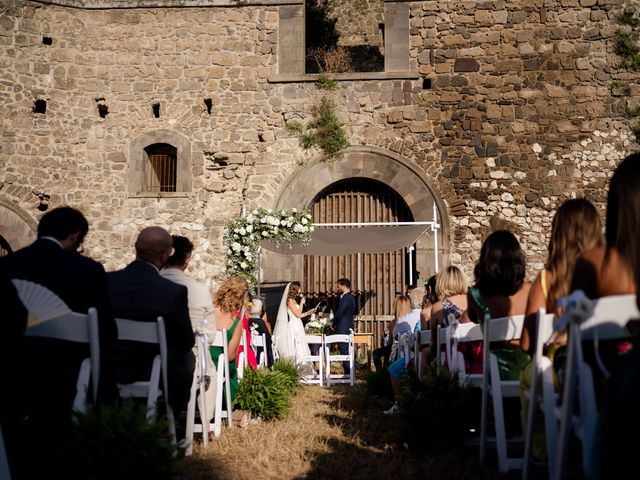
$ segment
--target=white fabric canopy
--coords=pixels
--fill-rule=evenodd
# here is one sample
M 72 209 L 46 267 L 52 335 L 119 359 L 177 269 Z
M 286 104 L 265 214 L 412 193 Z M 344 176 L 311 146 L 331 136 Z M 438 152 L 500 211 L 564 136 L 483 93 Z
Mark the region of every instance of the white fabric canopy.
M 412 224 L 408 225 L 378 226 L 364 226 L 340 228 L 327 228 L 317 227 L 312 234 L 311 242 L 305 246 L 299 241 L 292 242 L 291 249 L 288 243 L 282 243 L 278 248 L 272 240 L 264 240 L 260 243 L 262 248 L 281 254 L 290 255 L 308 255 L 337 256 L 361 253 L 386 253 L 410 246 L 427 231 L 432 229 L 429 225 L 421 224 Z

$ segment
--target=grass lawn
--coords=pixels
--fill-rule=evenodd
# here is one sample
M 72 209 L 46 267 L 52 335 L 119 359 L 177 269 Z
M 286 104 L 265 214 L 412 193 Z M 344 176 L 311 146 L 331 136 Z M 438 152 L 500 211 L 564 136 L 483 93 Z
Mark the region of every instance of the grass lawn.
M 194 455 L 184 459 L 181 468 L 183 479 L 330 479 L 385 479 L 390 480 L 414 478 L 461 479 L 495 479 L 495 467 L 485 467 L 478 464 L 477 449 L 450 452 L 438 455 L 408 451 L 401 441 L 398 416 L 383 416 L 381 402 L 367 394 L 360 382 L 355 386 L 341 385 L 324 388 L 316 386 L 306 386 L 294 396 L 292 409 L 284 420 L 267 422 L 243 428 L 223 429 L 222 436 L 210 443 L 206 451 L 198 440 L 194 446 Z M 437 432 L 423 432 L 427 435 L 437 435 Z

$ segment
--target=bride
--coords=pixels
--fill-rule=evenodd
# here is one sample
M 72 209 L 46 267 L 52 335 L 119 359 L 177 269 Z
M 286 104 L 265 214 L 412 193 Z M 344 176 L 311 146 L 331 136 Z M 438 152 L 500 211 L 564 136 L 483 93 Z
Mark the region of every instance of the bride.
M 301 286 L 299 282 L 295 281 L 286 285 L 280 305 L 273 334 L 278 352 L 281 358 L 295 359 L 302 357 L 309 356 L 310 352 L 308 344 L 303 341 L 295 343 L 293 338 L 304 338 L 305 332 L 301 318 L 305 317 L 313 313 L 313 309 L 304 312 L 302 311 L 305 301 L 304 295 L 299 306 L 296 302 L 296 297 L 300 294 Z

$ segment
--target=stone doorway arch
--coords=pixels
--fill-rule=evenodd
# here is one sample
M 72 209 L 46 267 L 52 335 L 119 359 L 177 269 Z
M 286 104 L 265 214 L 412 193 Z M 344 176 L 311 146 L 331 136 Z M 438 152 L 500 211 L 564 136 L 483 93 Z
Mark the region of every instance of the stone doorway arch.
M 15 251 L 26 246 L 35 241 L 36 237 L 37 225 L 36 221 L 18 207 L 10 203 L 0 200 L 0 235 L 10 247 L 11 251 Z
M 351 178 L 362 178 L 376 180 L 389 186 L 403 198 L 410 210 L 415 221 L 432 221 L 434 203 L 438 214 L 438 221 L 441 227 L 438 233 L 438 255 L 440 267 L 446 263 L 449 256 L 449 220 L 446 206 L 438 190 L 425 175 L 423 171 L 405 158 L 388 150 L 376 147 L 350 147 L 343 152 L 338 159 L 330 162 L 317 161 L 291 176 L 284 184 L 274 206 L 278 209 L 291 208 L 309 208 L 319 193 L 334 183 Z M 302 257 L 288 257 L 265 251 L 262 264 L 262 278 L 264 283 L 277 283 L 303 278 L 303 264 Z M 424 235 L 417 243 L 417 263 L 421 278 L 434 272 L 434 264 L 433 237 Z

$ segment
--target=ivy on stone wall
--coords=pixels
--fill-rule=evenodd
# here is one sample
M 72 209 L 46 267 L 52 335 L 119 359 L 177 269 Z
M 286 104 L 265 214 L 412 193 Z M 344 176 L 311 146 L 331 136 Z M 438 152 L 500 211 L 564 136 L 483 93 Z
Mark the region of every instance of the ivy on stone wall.
M 618 16 L 618 21 L 622 28 L 617 30 L 615 42 L 614 51 L 621 59 L 619 68 L 636 72 L 640 72 L 640 49 L 636 42 L 637 33 L 636 30 L 640 23 L 636 10 L 626 9 Z M 614 80 L 611 85 L 612 91 L 615 94 L 628 96 L 630 92 L 627 83 L 619 80 Z M 640 116 L 640 106 L 629 106 L 628 101 L 624 113 L 625 118 L 632 119 Z M 632 125 L 632 130 L 637 139 L 640 140 L 640 124 Z

